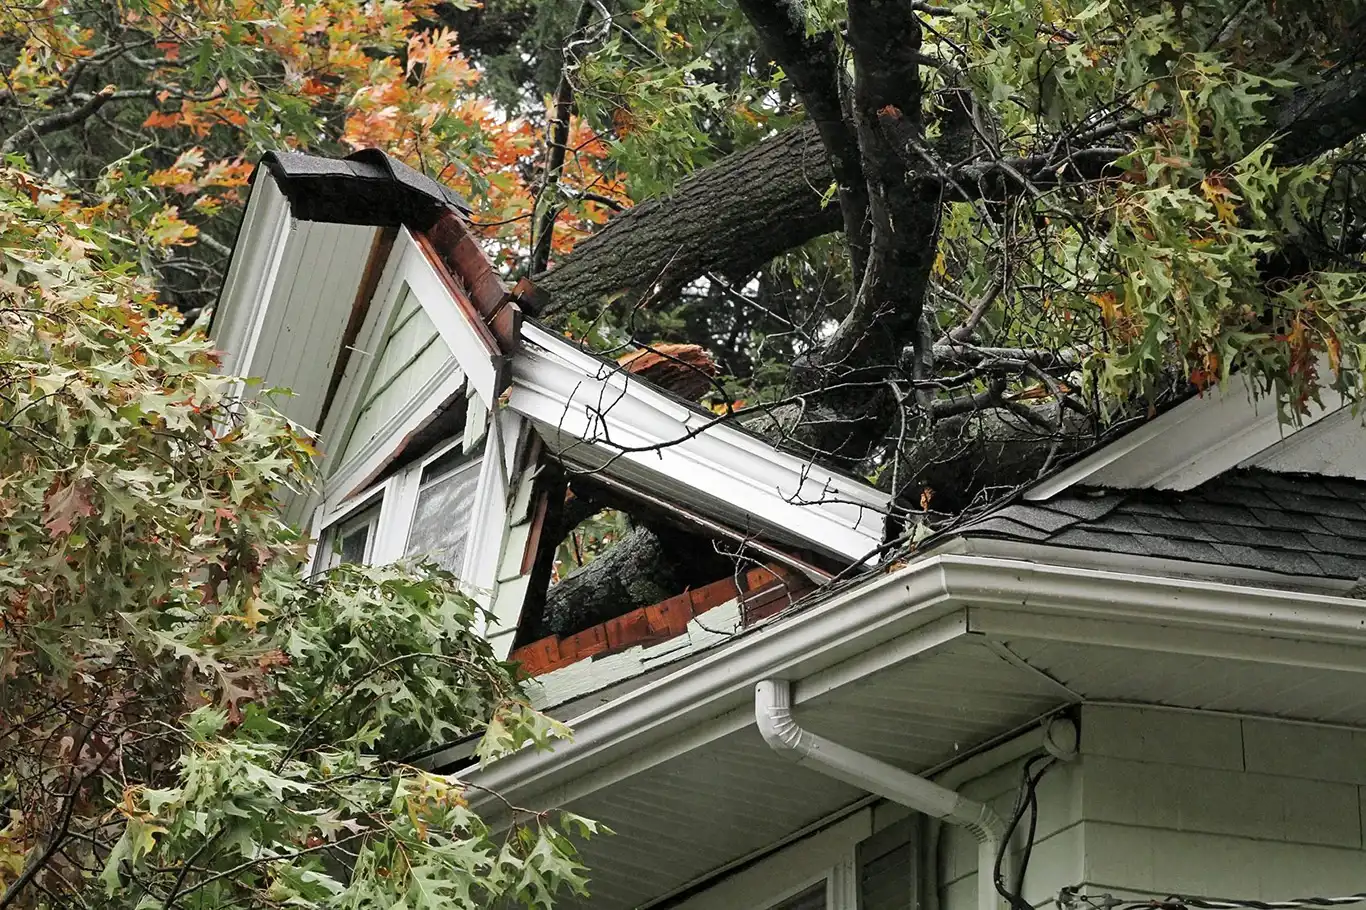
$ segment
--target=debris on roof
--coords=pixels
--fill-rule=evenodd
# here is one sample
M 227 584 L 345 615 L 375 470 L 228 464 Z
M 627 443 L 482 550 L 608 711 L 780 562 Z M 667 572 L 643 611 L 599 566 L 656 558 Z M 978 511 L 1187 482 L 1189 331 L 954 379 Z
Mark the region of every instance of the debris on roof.
M 644 379 L 691 402 L 695 402 L 717 386 L 714 381 L 719 371 L 715 360 L 698 344 L 665 343 L 647 347 L 621 356 L 617 361 L 627 372 Z
M 1054 546 L 1233 566 L 1281 573 L 1354 580 L 1366 575 L 1366 482 L 1315 475 L 1273 473 L 1259 470 L 1233 470 L 1189 491 L 1073 489 L 1045 501 L 1012 503 L 956 530 L 957 536 L 1044 543 Z

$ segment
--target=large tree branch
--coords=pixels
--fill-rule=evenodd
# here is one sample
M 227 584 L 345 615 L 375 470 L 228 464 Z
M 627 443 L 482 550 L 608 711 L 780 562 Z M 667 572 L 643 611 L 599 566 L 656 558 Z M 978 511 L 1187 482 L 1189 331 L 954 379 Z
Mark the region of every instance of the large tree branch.
M 30 122 L 0 143 L 0 155 L 9 154 L 22 142 L 65 129 L 89 119 L 107 103 L 116 97 L 117 86 L 109 85 L 86 99 L 76 107 L 49 115 Z
M 1323 83 L 1310 89 L 1298 89 L 1282 106 L 1275 119 L 1281 138 L 1277 144 L 1276 159 L 1277 164 L 1302 163 L 1333 149 L 1344 145 L 1366 132 L 1366 68 L 1359 64 L 1348 70 L 1335 72 Z
M 840 210 L 822 204 L 821 195 L 834 178 L 817 129 L 810 123 L 797 126 L 723 159 L 681 181 L 671 195 L 645 202 L 613 218 L 601 231 L 579 243 L 572 254 L 550 271 L 533 277 L 535 286 L 550 298 L 554 312 L 573 309 L 592 310 L 620 297 L 664 299 L 707 272 L 746 278 L 779 254 L 841 227 Z
M 620 296 L 664 298 L 708 272 L 747 277 L 778 255 L 843 226 L 840 212 L 821 203 L 821 195 L 835 178 L 815 124 L 805 123 L 736 153 L 686 178 L 670 196 L 648 201 L 617 216 L 550 271 L 534 277 L 535 285 L 551 298 L 553 310 L 592 309 Z M 1075 138 L 1055 155 L 975 162 L 937 174 L 926 162 L 910 168 L 907 183 L 935 196 L 945 184 L 950 194 L 969 198 L 1021 191 L 1016 173 L 1040 188 L 1103 177 L 1113 161 L 1112 153 L 1125 151 L 1121 136 L 1143 125 L 1136 121 L 1116 121 L 1112 128 Z M 1366 72 L 1342 72 L 1289 98 L 1271 118 L 1279 126 L 1278 163 L 1292 163 L 1341 145 L 1366 132 Z
M 868 379 L 896 370 L 903 344 L 921 330 L 925 292 L 935 254 L 940 204 L 939 194 L 928 192 L 921 175 L 909 169 L 897 146 L 898 133 L 923 134 L 922 85 L 919 77 L 921 32 L 919 19 L 902 0 L 849 0 L 848 37 L 855 61 L 853 115 L 869 197 L 870 251 L 851 308 L 817 356 L 796 373 L 797 388 L 807 391 L 829 383 L 832 374 Z M 806 441 L 817 449 L 855 462 L 864 458 L 879 442 L 887 413 L 899 404 L 886 393 L 864 394 L 831 403 L 839 419 L 813 425 Z
M 571 70 L 577 65 L 576 47 L 590 39 L 578 37 L 588 28 L 595 5 L 589 0 L 583 0 L 564 48 L 560 75 L 554 98 L 551 119 L 547 132 L 547 160 L 541 188 L 537 196 L 530 273 L 536 273 L 545 270 L 551 255 L 555 225 L 559 214 L 563 207 L 559 199 L 559 183 L 567 156 L 571 121 L 574 105 L 574 89 Z M 611 19 L 604 11 L 604 23 L 610 29 Z
M 845 231 L 855 274 L 861 273 L 866 261 L 869 246 L 868 197 L 855 131 L 845 113 L 842 70 L 833 34 L 826 32 L 812 34 L 808 31 L 802 6 L 798 0 L 739 0 L 739 6 L 756 30 L 764 51 L 779 64 L 797 92 L 826 149 L 838 189 Z

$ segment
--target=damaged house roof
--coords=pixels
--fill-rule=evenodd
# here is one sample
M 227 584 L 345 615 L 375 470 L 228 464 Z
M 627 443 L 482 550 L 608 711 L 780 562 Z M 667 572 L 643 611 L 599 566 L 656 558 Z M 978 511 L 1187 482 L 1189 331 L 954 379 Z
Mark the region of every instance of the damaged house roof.
M 1366 481 L 1309 474 L 1281 474 L 1263 470 L 1246 469 L 1229 472 L 1188 491 L 1082 488 L 1069 490 L 1045 501 L 1012 503 L 956 530 L 956 536 L 1029 542 L 1076 549 L 1154 557 L 1271 571 L 1288 575 L 1306 575 L 1351 580 L 1366 576 Z

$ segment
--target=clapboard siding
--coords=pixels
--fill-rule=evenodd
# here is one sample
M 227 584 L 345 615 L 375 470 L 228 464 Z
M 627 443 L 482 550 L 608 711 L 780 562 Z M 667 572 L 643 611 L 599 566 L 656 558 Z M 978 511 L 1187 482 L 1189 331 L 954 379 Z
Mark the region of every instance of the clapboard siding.
M 433 322 L 414 295 L 405 291 L 405 296 L 395 309 L 361 402 L 354 424 L 346 440 L 339 463 L 346 463 L 359 454 L 375 438 L 392 416 L 401 411 L 425 385 L 435 377 L 451 359 L 452 353 L 440 336 Z
M 1366 809 L 1366 733 L 1348 729 L 1226 715 L 1133 707 L 1085 706 L 1081 718 L 1081 758 L 1051 771 L 1040 788 L 1040 826 L 1024 894 L 1033 904 L 1051 903 L 1061 887 L 1082 884 L 1089 890 L 1139 898 L 1179 895 L 1270 900 L 1356 892 L 1366 885 L 1366 854 L 1361 820 Z M 976 910 L 976 843 L 960 829 L 945 827 L 940 851 L 940 910 Z M 963 792 L 987 800 L 1007 818 L 1016 796 L 1018 763 L 966 785 Z

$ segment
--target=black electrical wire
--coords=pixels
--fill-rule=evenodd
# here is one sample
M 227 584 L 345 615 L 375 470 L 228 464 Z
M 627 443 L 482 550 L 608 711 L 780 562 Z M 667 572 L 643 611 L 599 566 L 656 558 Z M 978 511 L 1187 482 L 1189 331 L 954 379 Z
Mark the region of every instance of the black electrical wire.
M 1011 910 L 1035 910 L 1022 896 L 1024 879 L 1032 853 L 1038 819 L 1037 785 L 1054 762 L 1053 757 L 1045 754 L 1032 757 L 1024 765 L 1020 792 L 1014 812 L 998 849 L 994 864 L 993 873 L 995 888 L 998 894 L 1007 901 Z M 1008 886 L 1003 873 L 1004 858 L 1014 835 L 1026 813 L 1030 816 L 1026 839 L 1014 888 Z M 1200 910 L 1225 910 L 1225 908 L 1200 908 Z M 1267 910 L 1280 910 L 1280 908 L 1267 908 Z
M 1299 910 L 1305 908 L 1343 906 L 1366 902 L 1366 892 L 1354 894 L 1336 897 L 1306 897 L 1279 901 L 1243 900 L 1214 900 L 1195 898 L 1170 897 L 1164 900 L 1128 903 L 1124 910 Z
M 1234 899 L 1220 900 L 1174 896 L 1144 901 L 1126 901 L 1118 900 L 1109 895 L 1094 896 L 1077 894 L 1077 888 L 1064 888 L 1059 897 L 1059 907 L 1075 906 L 1079 902 L 1097 910 L 1304 910 L 1308 908 L 1347 906 L 1366 902 L 1366 892 L 1334 897 L 1307 897 L 1276 901 L 1267 901 L 1251 899 L 1242 900 Z

